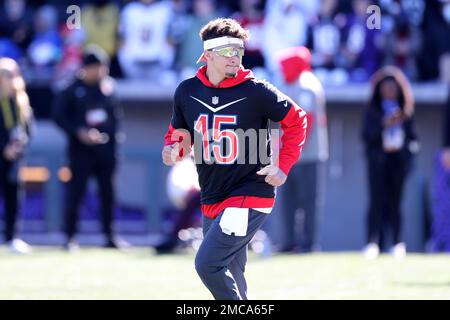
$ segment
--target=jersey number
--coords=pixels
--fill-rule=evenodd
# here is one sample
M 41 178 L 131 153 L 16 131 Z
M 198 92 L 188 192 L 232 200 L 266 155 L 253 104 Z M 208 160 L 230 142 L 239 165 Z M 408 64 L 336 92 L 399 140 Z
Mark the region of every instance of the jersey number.
M 221 130 L 221 126 L 224 124 L 236 124 L 236 116 L 224 115 L 214 115 L 213 121 L 212 138 L 213 142 L 217 142 L 212 146 L 212 150 L 215 160 L 220 164 L 231 164 L 237 159 L 238 153 L 238 138 L 236 133 L 232 130 Z M 205 162 L 211 163 L 211 146 L 210 142 L 211 138 L 211 133 L 208 129 L 208 121 L 209 115 L 205 114 L 201 114 L 195 123 L 194 129 L 202 135 L 203 155 Z M 223 139 L 227 139 L 229 148 L 227 148 L 227 154 L 223 155 L 221 151 L 221 147 Z

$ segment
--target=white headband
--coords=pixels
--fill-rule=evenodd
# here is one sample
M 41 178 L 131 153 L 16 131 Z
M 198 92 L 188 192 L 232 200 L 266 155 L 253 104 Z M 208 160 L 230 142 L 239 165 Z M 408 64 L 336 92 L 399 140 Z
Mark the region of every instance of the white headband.
M 232 44 L 235 45 L 239 45 L 240 47 L 244 47 L 244 41 L 241 39 L 232 37 L 222 36 L 224 37 L 215 38 L 204 41 L 203 45 L 204 49 L 205 50 L 209 50 L 214 48 L 228 45 Z

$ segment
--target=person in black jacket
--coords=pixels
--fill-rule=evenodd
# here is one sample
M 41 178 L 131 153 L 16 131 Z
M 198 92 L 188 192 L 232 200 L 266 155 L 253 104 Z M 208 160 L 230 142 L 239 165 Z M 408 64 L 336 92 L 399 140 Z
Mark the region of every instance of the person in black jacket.
M 366 258 L 376 258 L 380 251 L 379 246 L 382 239 L 382 232 L 385 220 L 391 228 L 394 245 L 391 250 L 392 255 L 401 259 L 406 253 L 406 246 L 401 240 L 401 215 L 400 208 L 404 183 L 411 165 L 412 155 L 418 148 L 417 137 L 413 125 L 414 103 L 407 79 L 398 68 L 390 66 L 381 69 L 374 74 L 372 81 L 373 93 L 369 104 L 364 113 L 362 136 L 365 144 L 368 168 L 369 196 L 370 200 L 368 214 L 368 243 L 364 250 Z
M 14 60 L 7 58 L 0 58 L 0 148 L 1 152 L 0 157 L 0 189 L 2 190 L 4 202 L 4 234 L 5 240 L 8 244 L 10 252 L 22 254 L 30 252 L 30 246 L 22 240 L 15 237 L 17 232 L 17 224 L 16 222 L 19 210 L 19 199 L 20 191 L 19 172 L 20 160 L 23 154 L 28 141 L 33 120 L 32 110 L 29 104 L 29 100 L 25 88 L 25 83 L 20 73 L 19 67 Z
M 112 227 L 114 198 L 113 179 L 116 166 L 117 105 L 112 97 L 113 89 L 113 81 L 107 76 L 109 62 L 106 54 L 98 47 L 87 48 L 83 58 L 83 65 L 78 78 L 67 88 L 56 97 L 53 113 L 54 120 L 67 135 L 68 139 L 68 155 L 71 178 L 68 187 L 68 198 L 66 202 L 65 217 L 65 232 L 67 239 L 64 247 L 70 250 L 78 246 L 74 239 L 77 229 L 77 221 L 79 206 L 84 195 L 88 179 L 92 174 L 97 179 L 101 206 L 101 219 L 103 231 L 106 237 L 105 247 L 117 248 L 121 245 L 114 235 Z

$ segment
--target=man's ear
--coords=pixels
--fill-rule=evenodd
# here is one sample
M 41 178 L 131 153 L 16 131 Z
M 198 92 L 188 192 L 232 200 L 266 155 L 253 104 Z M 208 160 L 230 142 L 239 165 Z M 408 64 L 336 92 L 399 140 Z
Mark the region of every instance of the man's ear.
M 210 60 L 213 59 L 213 55 L 211 51 L 207 50 L 205 52 L 204 50 L 204 55 L 206 59 Z

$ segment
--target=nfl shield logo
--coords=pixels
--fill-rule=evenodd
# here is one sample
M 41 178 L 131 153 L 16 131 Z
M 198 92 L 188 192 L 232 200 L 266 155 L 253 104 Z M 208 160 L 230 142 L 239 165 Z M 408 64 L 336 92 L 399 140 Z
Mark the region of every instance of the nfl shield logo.
M 213 97 L 212 98 L 212 104 L 217 105 L 219 101 L 219 97 L 215 96 Z

